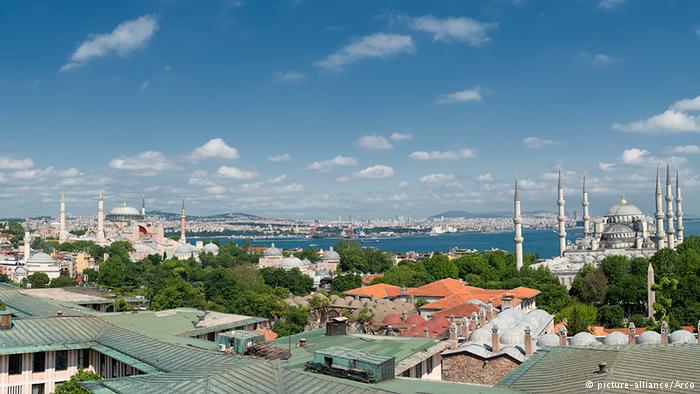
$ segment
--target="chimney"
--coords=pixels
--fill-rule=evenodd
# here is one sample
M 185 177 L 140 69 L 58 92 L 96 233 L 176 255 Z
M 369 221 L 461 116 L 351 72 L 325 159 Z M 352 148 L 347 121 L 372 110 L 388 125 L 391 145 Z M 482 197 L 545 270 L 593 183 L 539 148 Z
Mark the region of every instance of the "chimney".
M 298 347 L 301 348 L 305 348 L 306 346 L 306 339 L 302 338 L 300 339 L 299 339 L 298 343 Z
M 464 340 L 468 340 L 470 335 L 470 322 L 468 318 L 464 317 L 462 320 L 462 327 L 461 325 L 462 330 L 462 334 L 461 335 L 466 339 Z
M 668 326 L 667 322 L 663 321 L 661 325 L 661 344 L 667 345 L 669 343 Z
M 429 327 L 425 327 L 423 331 L 424 332 L 424 336 L 425 338 L 429 338 L 430 336 L 430 332 L 428 328 Z
M 483 326 L 485 323 L 485 318 L 486 312 L 484 308 L 480 308 L 478 316 L 479 323 L 479 327 Z
M 531 328 L 527 325 L 524 329 L 524 343 L 525 357 L 529 357 L 532 353 L 532 343 Z
M 635 326 L 633 322 L 630 322 L 628 328 L 628 332 L 629 344 L 635 344 L 636 342 L 636 335 Z
M 472 312 L 471 317 L 469 329 L 472 332 L 476 330 L 477 326 L 477 316 L 476 312 Z M 700 329 L 700 320 L 698 326 Z
M 489 303 L 487 306 L 487 320 L 489 321 L 495 317 L 496 313 L 496 311 L 492 303 Z
M 9 312 L 3 311 L 1 315 L 0 316 L 0 330 L 8 330 L 12 328 L 12 316 Z
M 498 331 L 498 327 L 494 325 L 492 329 L 492 352 L 495 352 L 493 353 L 499 352 L 500 348 L 499 335 Z
M 402 312 L 400 316 L 402 321 L 405 321 L 407 317 L 407 313 L 405 311 L 403 312 Z
M 457 342 L 457 327 L 456 323 L 452 323 L 450 326 L 449 335 L 449 340 Z
M 562 326 L 559 331 L 559 346 L 564 347 L 568 345 L 567 336 L 567 330 L 566 326 Z
M 56 312 L 58 314 L 56 315 L 60 317 L 63 316 L 63 311 L 59 310 Z
M 511 293 L 505 293 L 501 298 L 501 304 L 502 302 L 501 309 L 503 310 L 508 309 L 513 307 L 513 301 L 514 295 Z
M 401 287 L 400 291 L 400 295 L 402 296 L 406 296 L 408 294 L 407 291 L 407 287 Z
M 608 373 L 608 364 L 605 362 L 601 362 L 598 366 L 599 370 L 598 371 L 599 374 L 603 374 Z

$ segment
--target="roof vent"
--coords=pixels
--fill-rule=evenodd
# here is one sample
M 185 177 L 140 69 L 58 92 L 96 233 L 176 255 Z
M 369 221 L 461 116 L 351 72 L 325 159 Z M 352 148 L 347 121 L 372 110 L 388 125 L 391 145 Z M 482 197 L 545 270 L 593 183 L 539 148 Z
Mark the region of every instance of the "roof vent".
M 598 366 L 598 372 L 599 374 L 603 374 L 608 373 L 608 364 L 605 362 L 601 362 Z
M 56 315 L 60 317 L 63 316 L 63 311 L 59 310 L 56 312 L 58 314 Z
M 226 345 L 224 344 L 219 344 L 217 348 L 218 351 L 220 352 L 224 352 L 226 349 Z
M 0 330 L 8 330 L 12 328 L 12 315 L 9 313 L 3 313 L 0 317 Z

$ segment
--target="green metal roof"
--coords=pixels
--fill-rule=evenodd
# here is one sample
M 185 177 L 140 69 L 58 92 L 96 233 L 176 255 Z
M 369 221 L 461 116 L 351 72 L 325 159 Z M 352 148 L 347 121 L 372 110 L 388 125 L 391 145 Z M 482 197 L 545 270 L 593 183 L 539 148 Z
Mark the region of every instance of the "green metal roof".
M 337 357 L 352 360 L 356 360 L 375 365 L 380 365 L 386 362 L 394 359 L 394 357 L 384 356 L 369 353 L 357 350 L 336 346 L 319 350 L 315 353 L 326 356 Z
M 593 389 L 597 388 L 599 383 L 610 382 L 634 384 L 640 382 L 692 382 L 696 384 L 700 373 L 700 345 L 696 344 L 658 345 L 633 345 L 586 347 L 546 347 L 539 350 L 502 380 L 498 387 L 509 388 L 525 392 L 550 393 L 577 393 L 585 391 L 587 382 L 591 382 Z M 612 392 L 623 391 L 640 393 L 676 392 L 680 390 L 662 390 L 646 387 L 633 388 L 629 390 L 596 390 L 602 392 Z M 603 362 L 607 363 L 609 372 L 605 374 L 598 373 L 598 365 Z
M 105 328 L 107 324 L 97 318 L 85 317 L 62 317 L 13 319 L 11 330 L 0 330 L 0 354 L 10 354 L 48 350 L 56 350 L 82 348 L 89 347 Z
M 260 337 L 264 335 L 256 332 L 255 332 L 240 330 L 236 330 L 234 331 L 226 332 L 220 334 L 220 337 L 227 337 L 239 339 L 246 339 Z
M 83 315 L 86 308 L 76 305 L 59 303 L 46 299 L 23 294 L 16 289 L 8 288 L 0 288 L 0 298 L 17 317 L 38 316 L 56 316 L 60 310 L 64 316 L 78 316 Z

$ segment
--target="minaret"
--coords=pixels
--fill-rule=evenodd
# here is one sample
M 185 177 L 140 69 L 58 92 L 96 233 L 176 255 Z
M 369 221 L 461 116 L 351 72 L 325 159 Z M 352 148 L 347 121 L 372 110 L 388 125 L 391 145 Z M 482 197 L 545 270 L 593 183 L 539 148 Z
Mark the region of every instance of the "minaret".
M 588 193 L 586 190 L 586 182 L 585 171 L 583 174 L 582 202 L 583 212 L 582 216 L 583 222 L 583 233 L 584 237 L 588 237 L 590 232 L 590 225 L 589 206 Z
M 654 271 L 653 267 L 650 262 L 648 266 L 647 281 L 647 294 L 648 298 L 647 302 L 648 310 L 648 318 L 651 319 L 654 317 L 654 311 L 653 306 L 655 302 L 655 292 L 652 288 L 654 284 Z
M 181 212 L 180 223 L 180 242 L 182 243 L 186 243 L 186 218 L 185 201 L 183 197 Z
M 24 237 L 23 242 L 24 240 L 24 254 L 23 258 L 26 263 L 30 258 L 31 252 L 31 239 L 30 232 L 26 231 Z
M 524 239 L 522 235 L 521 203 L 519 198 L 517 177 L 515 181 L 514 204 L 514 219 L 513 217 L 515 234 L 514 238 L 515 246 L 515 259 L 516 269 L 520 270 L 523 265 L 523 251 L 522 244 Z
M 145 198 L 146 197 L 142 196 L 142 201 L 141 214 L 145 219 L 146 211 L 145 202 Z
M 100 192 L 98 201 L 97 224 L 96 242 L 99 246 L 105 244 L 104 221 L 104 205 L 103 194 L 104 193 Z
M 677 242 L 678 244 L 682 243 L 684 239 L 683 229 L 683 222 L 682 201 L 681 188 L 679 180 L 679 175 L 677 170 L 676 175 L 676 210 L 677 232 Z
M 60 222 L 59 235 L 59 243 L 67 242 L 66 241 L 68 237 L 66 230 L 65 204 L 64 193 L 62 193 L 60 203 L 60 213 L 59 218 Z
M 667 246 L 671 249 L 675 249 L 675 241 L 674 218 L 673 206 L 672 185 L 670 171 L 670 166 L 667 162 L 666 194 L 666 198 L 667 210 L 666 215 L 668 227 L 667 230 Z
M 657 250 L 663 249 L 665 247 L 664 228 L 664 222 L 663 224 L 664 215 L 662 206 L 663 204 L 662 200 L 661 187 L 660 176 L 659 172 L 659 168 L 657 165 L 656 190 L 656 213 L 655 211 L 656 226 Z
M 565 206 L 564 193 L 562 181 L 562 174 L 560 168 L 558 178 L 558 197 L 557 201 L 558 207 L 559 237 L 560 241 L 560 256 L 563 256 L 566 248 L 566 241 L 565 218 L 566 220 L 565 211 Z

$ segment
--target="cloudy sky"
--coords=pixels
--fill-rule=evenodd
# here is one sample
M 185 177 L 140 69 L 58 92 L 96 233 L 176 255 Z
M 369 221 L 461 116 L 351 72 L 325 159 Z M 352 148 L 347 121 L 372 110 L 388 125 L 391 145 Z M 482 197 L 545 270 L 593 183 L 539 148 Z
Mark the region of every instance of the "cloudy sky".
M 30 0 L 0 4 L 0 35 L 3 49 L 0 64 L 0 217 L 55 214 L 61 190 L 66 192 L 69 214 L 92 213 L 98 192 L 104 190 L 108 208 L 125 200 L 136 206 L 144 194 L 150 209 L 175 210 L 183 196 L 194 215 L 232 211 L 305 218 L 350 215 L 363 217 L 424 216 L 452 208 L 476 212 L 511 210 L 513 176 L 520 178 L 524 210 L 554 209 L 556 170 L 564 168 L 568 208 L 579 208 L 581 174 L 586 171 L 594 213 L 601 213 L 624 193 L 630 201 L 651 212 L 656 165 L 668 163 L 682 175 L 686 213 L 700 213 L 700 92 L 700 4 L 694 1 L 575 0 L 571 1 L 495 0 L 473 1 L 387 1 L 233 0 L 198 2 L 192 0 L 39 2 Z

